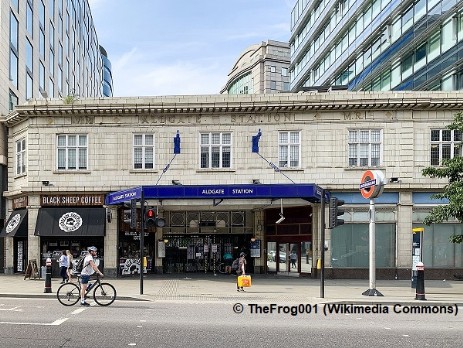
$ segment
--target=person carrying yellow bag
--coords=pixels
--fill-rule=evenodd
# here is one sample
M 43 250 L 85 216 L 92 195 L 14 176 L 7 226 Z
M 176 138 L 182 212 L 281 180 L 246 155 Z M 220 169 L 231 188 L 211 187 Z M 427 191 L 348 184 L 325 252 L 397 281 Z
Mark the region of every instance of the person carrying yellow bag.
M 246 254 L 242 251 L 240 254 L 238 270 L 236 272 L 238 276 L 237 279 L 237 292 L 242 291 L 244 292 L 243 286 L 250 286 L 250 276 L 246 276 L 245 269 L 246 271 Z M 242 284 L 245 280 L 247 284 Z

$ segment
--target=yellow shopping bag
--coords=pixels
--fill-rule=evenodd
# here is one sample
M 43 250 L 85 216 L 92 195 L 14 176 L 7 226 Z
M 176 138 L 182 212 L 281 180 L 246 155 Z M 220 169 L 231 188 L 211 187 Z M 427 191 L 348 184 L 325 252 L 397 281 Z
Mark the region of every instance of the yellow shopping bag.
M 238 287 L 251 287 L 252 281 L 251 276 L 249 275 L 241 275 L 239 276 L 238 277 Z

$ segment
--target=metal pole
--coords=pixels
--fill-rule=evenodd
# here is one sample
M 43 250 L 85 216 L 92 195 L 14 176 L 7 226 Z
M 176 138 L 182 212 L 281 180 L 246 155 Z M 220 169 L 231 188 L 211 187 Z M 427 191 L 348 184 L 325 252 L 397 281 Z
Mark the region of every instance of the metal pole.
M 320 207 L 321 211 L 320 218 L 320 248 L 321 252 L 320 259 L 321 264 L 320 275 L 320 298 L 324 298 L 324 287 L 325 253 L 325 191 L 323 188 L 321 191 L 321 202 Z
M 376 261 L 375 224 L 375 208 L 374 199 L 370 199 L 370 211 L 369 234 L 369 289 L 361 294 L 368 296 L 384 296 L 380 292 L 376 290 L 376 266 L 375 261 Z
M 370 210 L 369 233 L 369 289 L 376 289 L 376 277 L 375 273 L 376 267 L 375 262 L 376 258 L 375 249 L 375 210 L 374 199 L 370 199 Z
M 144 249 L 144 240 L 145 220 L 145 211 L 144 207 L 145 203 L 143 190 L 142 186 L 140 203 L 141 205 L 141 209 L 140 230 L 140 295 L 143 295 L 143 269 Z

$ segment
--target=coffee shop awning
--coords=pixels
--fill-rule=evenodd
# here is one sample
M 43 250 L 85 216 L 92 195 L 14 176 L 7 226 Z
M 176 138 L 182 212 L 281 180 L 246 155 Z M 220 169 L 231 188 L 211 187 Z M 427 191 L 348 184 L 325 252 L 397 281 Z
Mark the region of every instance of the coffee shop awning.
M 40 236 L 55 236 L 59 237 L 66 236 L 105 236 L 105 224 L 106 212 L 105 208 L 86 208 L 68 207 L 64 208 L 60 207 L 58 208 L 40 208 L 35 231 L 35 235 Z
M 13 211 L 10 215 L 8 220 L 6 224 L 0 233 L 0 237 L 27 237 L 28 225 L 28 213 L 27 209 L 19 209 Z

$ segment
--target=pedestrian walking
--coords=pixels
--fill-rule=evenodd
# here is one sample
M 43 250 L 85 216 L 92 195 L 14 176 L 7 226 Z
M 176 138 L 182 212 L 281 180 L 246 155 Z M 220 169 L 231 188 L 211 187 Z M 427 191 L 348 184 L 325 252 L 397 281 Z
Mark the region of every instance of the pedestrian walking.
M 70 250 L 66 250 L 66 255 L 68 259 L 67 277 L 67 282 L 72 281 L 73 263 L 73 256 Z
M 60 276 L 62 277 L 62 281 L 61 284 L 63 284 L 66 282 L 67 278 L 68 260 L 67 256 L 66 255 L 66 250 L 64 250 L 63 249 L 62 254 L 58 260 L 56 261 L 59 263 L 60 271 Z

